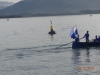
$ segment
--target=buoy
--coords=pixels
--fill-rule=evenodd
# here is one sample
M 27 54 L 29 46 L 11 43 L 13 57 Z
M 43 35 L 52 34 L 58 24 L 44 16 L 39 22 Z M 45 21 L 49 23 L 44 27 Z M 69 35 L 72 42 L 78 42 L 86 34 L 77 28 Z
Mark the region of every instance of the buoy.
M 55 34 L 57 33 L 54 31 L 50 31 L 49 34 L 52 34 L 50 35 Z
M 54 28 L 51 24 L 50 30 L 52 30 L 53 32 Z
M 52 35 L 57 33 L 54 31 L 54 27 L 52 25 L 52 21 L 50 21 L 51 23 L 49 35 L 50 34 Z
M 9 21 L 9 18 L 7 18 L 7 21 Z

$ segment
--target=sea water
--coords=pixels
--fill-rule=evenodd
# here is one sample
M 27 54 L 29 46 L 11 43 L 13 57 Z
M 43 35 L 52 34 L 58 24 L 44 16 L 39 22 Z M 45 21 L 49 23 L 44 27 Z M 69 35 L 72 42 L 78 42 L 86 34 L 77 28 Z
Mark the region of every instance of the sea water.
M 90 40 L 94 39 L 96 34 L 98 37 L 100 34 L 100 14 L 92 14 L 92 16 L 88 15 L 73 15 L 55 16 L 36 17 L 22 18 L 9 18 L 9 20 L 5 19 L 0 19 L 0 75 L 99 75 L 100 73 L 100 47 L 83 48 L 79 49 L 72 49 L 72 43 L 69 43 L 73 41 L 72 37 L 71 39 L 70 37 L 70 32 L 72 27 L 76 25 L 81 39 L 82 38 L 88 29 L 90 36 Z M 52 36 L 48 34 L 49 33 L 51 24 L 50 21 L 52 21 L 52 25 L 54 26 L 54 30 L 58 33 Z M 82 39 L 79 41 L 85 41 L 85 39 Z

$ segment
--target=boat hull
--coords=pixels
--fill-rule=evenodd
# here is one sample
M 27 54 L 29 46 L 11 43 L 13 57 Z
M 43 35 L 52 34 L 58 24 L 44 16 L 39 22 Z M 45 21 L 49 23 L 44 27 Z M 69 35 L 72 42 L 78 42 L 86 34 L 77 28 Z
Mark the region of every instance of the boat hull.
M 73 49 L 78 48 L 82 48 L 89 47 L 93 47 L 100 46 L 100 42 L 74 42 L 73 41 L 72 46 Z

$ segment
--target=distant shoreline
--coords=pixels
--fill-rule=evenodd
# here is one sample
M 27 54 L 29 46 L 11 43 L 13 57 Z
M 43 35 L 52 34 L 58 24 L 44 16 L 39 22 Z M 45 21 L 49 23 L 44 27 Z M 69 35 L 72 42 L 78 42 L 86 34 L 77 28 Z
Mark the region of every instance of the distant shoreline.
M 90 13 L 68 13 L 66 14 L 23 14 L 11 15 L 0 15 L 0 19 L 3 18 L 18 18 L 31 17 L 38 17 L 51 16 L 58 16 L 71 15 L 81 15 L 92 14 Z M 91 13 L 94 14 L 100 14 L 100 13 Z
M 76 13 L 72 14 L 74 13 L 66 13 L 68 14 L 64 13 L 66 14 L 22 14 L 10 15 L 0 15 L 0 18 L 16 18 L 29 17 L 36 17 L 49 16 L 54 16 L 67 15 L 79 15 Z

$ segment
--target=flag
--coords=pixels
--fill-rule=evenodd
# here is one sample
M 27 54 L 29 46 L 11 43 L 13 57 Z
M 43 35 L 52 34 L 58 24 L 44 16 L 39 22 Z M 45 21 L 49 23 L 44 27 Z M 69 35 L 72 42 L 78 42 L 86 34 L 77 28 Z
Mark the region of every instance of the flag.
M 77 26 L 75 25 L 71 30 L 70 34 L 71 38 L 75 39 L 78 33 Z

